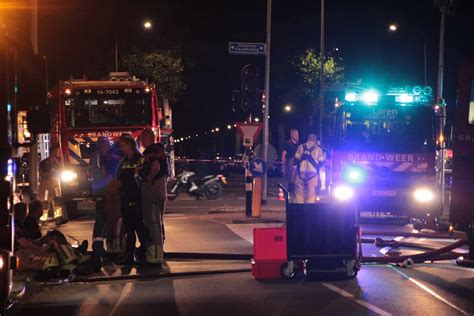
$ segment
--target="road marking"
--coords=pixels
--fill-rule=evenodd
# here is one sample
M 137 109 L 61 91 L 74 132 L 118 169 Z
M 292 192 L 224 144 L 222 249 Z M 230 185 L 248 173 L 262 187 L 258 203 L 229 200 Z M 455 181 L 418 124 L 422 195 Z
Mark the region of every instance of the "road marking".
M 170 217 L 170 218 L 181 217 L 185 217 L 185 214 L 181 213 L 165 213 L 164 216 L 165 218 Z
M 391 316 L 392 314 L 387 312 L 384 310 L 372 304 L 356 298 L 355 296 L 348 292 L 330 283 L 324 283 L 323 281 L 322 285 L 332 291 L 344 297 L 349 299 L 366 308 L 378 314 L 378 315 L 387 316 Z
M 122 302 L 128 297 L 131 292 L 133 287 L 133 283 L 126 283 L 124 287 L 122 289 L 120 296 L 117 301 L 113 308 L 109 314 L 109 316 L 113 316 L 119 307 Z
M 415 279 L 409 276 L 403 272 L 390 265 L 388 265 L 388 267 L 419 287 L 420 288 L 431 295 L 444 303 L 460 312 L 465 315 L 471 315 L 459 307 L 445 299 L 428 287 Z

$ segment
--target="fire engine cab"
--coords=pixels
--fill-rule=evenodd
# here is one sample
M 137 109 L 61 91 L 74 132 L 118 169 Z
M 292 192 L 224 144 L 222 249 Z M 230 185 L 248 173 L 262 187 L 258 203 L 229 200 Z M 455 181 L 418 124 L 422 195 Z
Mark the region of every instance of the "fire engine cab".
M 73 79 L 60 82 L 58 87 L 50 92 L 49 97 L 51 108 L 52 121 L 51 134 L 51 143 L 60 145 L 64 164 L 60 177 L 63 208 L 71 215 L 77 211 L 77 201 L 90 197 L 90 183 L 87 170 L 91 157 L 95 152 L 95 143 L 99 137 L 107 137 L 112 142 L 117 140 L 124 133 L 129 133 L 136 139 L 144 128 L 149 128 L 153 130 L 158 140 L 160 140 L 160 123 L 163 117 L 154 85 L 131 76 L 127 73 L 111 73 L 109 78 L 102 80 L 79 80 Z
M 345 90 L 344 102 L 336 102 L 332 117 L 332 151 L 331 180 L 332 194 L 345 195 L 336 197 L 342 199 L 355 197 L 360 211 L 366 211 L 416 217 L 430 214 L 435 218 L 441 211 L 441 201 L 437 183 L 436 172 L 437 147 L 436 140 L 436 107 L 433 106 L 432 88 L 416 86 L 414 87 L 391 88 L 382 93 L 381 90 L 356 88 Z

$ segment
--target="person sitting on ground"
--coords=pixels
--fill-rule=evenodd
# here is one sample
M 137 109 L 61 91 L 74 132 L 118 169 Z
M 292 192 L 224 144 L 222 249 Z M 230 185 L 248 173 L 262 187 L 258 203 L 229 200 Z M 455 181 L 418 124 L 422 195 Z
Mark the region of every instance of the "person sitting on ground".
M 24 233 L 24 229 L 23 224 L 26 217 L 26 212 L 27 208 L 25 203 L 18 203 L 14 206 L 15 226 L 15 255 L 19 258 L 20 264 L 18 268 L 19 271 L 38 271 L 38 279 L 43 280 L 54 278 L 67 278 L 71 271 L 59 268 L 59 261 L 55 253 L 50 250 L 50 245 L 39 245 L 32 240 L 28 239 Z
M 75 272 L 77 274 L 88 274 L 96 270 L 94 266 L 91 263 L 87 252 L 88 244 L 87 240 L 84 240 L 78 248 L 74 249 L 68 242 L 66 237 L 61 232 L 56 230 L 48 231 L 46 235 L 43 236 L 39 224 L 39 220 L 43 213 L 42 202 L 38 200 L 30 201 L 29 208 L 29 213 L 25 220 L 24 226 L 24 233 L 30 242 L 37 246 L 47 245 L 48 251 L 53 253 L 57 256 L 58 266 L 71 272 Z
M 38 200 L 34 200 L 29 203 L 28 207 L 29 211 L 27 216 L 23 224 L 24 233 L 27 238 L 38 244 L 53 244 L 51 245 L 68 244 L 66 237 L 59 231 L 55 230 L 48 231 L 45 236 L 41 233 L 41 229 L 39 224 L 39 220 L 43 214 L 42 202 Z M 83 254 L 87 254 L 88 243 L 85 239 L 77 249 Z
M 27 214 L 27 207 L 26 203 L 21 202 L 14 205 L 14 215 L 15 229 L 19 229 L 17 230 L 23 231 L 23 224 L 26 218 Z
M 29 203 L 28 207 L 29 211 L 24 221 L 23 225 L 25 234 L 28 239 L 32 240 L 36 240 L 42 237 L 41 229 L 39 225 L 39 221 L 43 214 L 43 203 L 38 200 L 34 200 Z

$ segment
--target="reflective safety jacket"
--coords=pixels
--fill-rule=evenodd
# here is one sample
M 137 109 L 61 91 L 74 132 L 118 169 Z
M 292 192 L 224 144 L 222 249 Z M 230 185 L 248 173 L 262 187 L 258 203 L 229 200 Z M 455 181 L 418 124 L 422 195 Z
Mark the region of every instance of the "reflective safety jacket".
M 124 157 L 120 163 L 117 169 L 116 176 L 120 183 L 120 192 L 122 196 L 126 196 L 130 199 L 141 198 L 140 183 L 139 175 L 141 169 L 143 165 L 144 159 L 141 154 L 136 154 L 130 158 Z
M 295 154 L 295 163 L 297 167 L 297 171 L 296 174 L 303 180 L 309 180 L 313 178 L 319 174 L 319 164 L 324 161 L 324 153 L 322 149 L 316 143 L 312 142 L 308 142 L 299 146 Z

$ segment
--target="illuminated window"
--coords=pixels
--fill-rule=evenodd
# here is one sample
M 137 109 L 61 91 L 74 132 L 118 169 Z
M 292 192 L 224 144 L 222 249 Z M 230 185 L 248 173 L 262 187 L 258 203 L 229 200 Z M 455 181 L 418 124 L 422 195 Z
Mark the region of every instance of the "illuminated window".
M 472 80 L 471 81 L 470 94 L 469 109 L 468 120 L 470 124 L 474 125 L 474 79 Z

